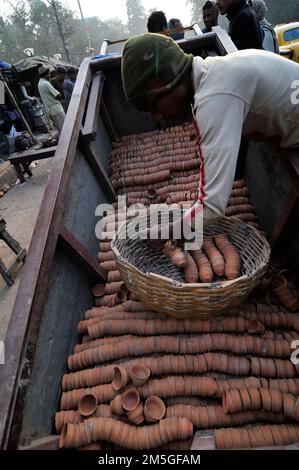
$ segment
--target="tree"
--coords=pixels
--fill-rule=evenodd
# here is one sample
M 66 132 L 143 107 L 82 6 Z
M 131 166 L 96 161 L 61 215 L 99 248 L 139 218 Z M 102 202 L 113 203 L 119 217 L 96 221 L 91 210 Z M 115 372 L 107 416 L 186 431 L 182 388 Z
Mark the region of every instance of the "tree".
M 27 47 L 33 47 L 36 55 L 45 55 L 50 56 L 56 53 L 65 53 L 63 58 L 68 59 L 67 49 L 63 49 L 63 45 L 61 39 L 57 22 L 51 5 L 39 0 L 12 0 L 9 2 L 12 12 L 6 20 L 2 20 L 0 24 L 0 54 L 9 61 L 14 62 L 24 58 L 23 50 Z M 61 2 L 56 0 L 55 5 L 63 30 L 65 45 L 69 42 L 75 30 L 76 18 L 71 9 L 65 7 Z
M 202 8 L 206 1 L 207 0 L 188 0 L 185 2 L 191 4 L 191 9 L 192 17 L 191 21 L 199 24 L 202 23 Z
M 282 3 L 281 0 L 265 0 L 268 8 L 267 18 L 271 23 L 275 25 L 277 24 L 288 23 L 292 22 L 299 21 L 299 0 L 286 0 Z
M 126 25 L 117 18 L 112 18 L 104 22 L 95 16 L 90 18 L 85 18 L 86 29 L 88 30 L 90 39 L 90 44 L 93 49 L 95 54 L 100 51 L 102 43 L 105 39 L 115 40 L 122 39 L 127 37 L 127 30 Z M 88 45 L 86 42 L 86 36 L 81 19 L 77 24 L 75 33 L 72 39 L 72 45 L 71 54 L 76 64 L 79 64 L 86 55 L 85 49 Z M 109 46 L 108 52 L 112 52 L 121 49 L 121 45 Z
M 52 56 L 57 53 L 61 53 L 64 60 L 70 60 L 73 64 L 80 65 L 81 61 L 88 55 L 86 51 L 87 44 L 86 32 L 81 19 L 77 18 L 73 11 L 65 6 L 61 1 L 55 0 L 58 18 L 62 31 L 63 41 L 51 4 L 52 0 L 10 0 L 11 14 L 5 19 L 0 17 L 0 57 L 10 63 L 14 63 L 24 58 L 23 49 L 33 47 L 36 55 Z M 85 25 L 89 32 L 91 46 L 98 54 L 104 39 L 118 39 L 128 37 L 127 26 L 115 17 L 104 22 L 97 17 L 85 18 Z M 109 50 L 113 49 L 112 45 Z
M 61 39 L 63 47 L 67 60 L 71 62 L 69 51 L 69 44 L 67 41 L 67 35 L 71 37 L 73 32 L 72 26 L 69 20 L 73 20 L 73 14 L 66 8 L 61 4 L 55 0 L 47 0 L 47 2 L 51 8 L 54 14 L 55 19 L 59 35 Z
M 128 31 L 130 35 L 135 35 L 146 32 L 146 24 L 147 20 L 145 12 L 140 0 L 126 0 L 126 4 L 128 20 Z

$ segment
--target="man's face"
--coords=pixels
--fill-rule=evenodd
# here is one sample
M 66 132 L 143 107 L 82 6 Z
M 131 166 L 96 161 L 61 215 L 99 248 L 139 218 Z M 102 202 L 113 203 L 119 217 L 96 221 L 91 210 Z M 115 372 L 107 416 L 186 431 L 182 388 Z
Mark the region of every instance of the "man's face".
M 63 82 L 66 76 L 67 75 L 61 72 L 58 72 L 56 76 L 56 77 L 58 80 L 59 81 Z
M 240 0 L 217 0 L 216 3 L 221 14 L 221 15 L 225 15 L 233 5 L 237 3 Z
M 182 21 L 177 20 L 176 22 L 175 20 L 174 27 L 176 29 L 178 29 L 183 27 L 182 23 L 180 22 Z
M 69 76 L 70 80 L 75 81 L 76 79 L 76 75 L 78 74 L 74 73 L 73 73 L 69 74 Z
M 171 91 L 166 94 L 159 97 L 153 102 L 149 109 L 149 111 L 155 121 L 159 121 L 166 120 L 172 118 L 184 118 L 187 114 L 190 108 L 191 101 L 188 95 L 188 90 L 186 84 L 182 82 Z
M 217 25 L 217 19 L 213 9 L 207 9 L 203 11 L 203 20 L 205 24 L 206 28 L 212 28 L 212 27 Z

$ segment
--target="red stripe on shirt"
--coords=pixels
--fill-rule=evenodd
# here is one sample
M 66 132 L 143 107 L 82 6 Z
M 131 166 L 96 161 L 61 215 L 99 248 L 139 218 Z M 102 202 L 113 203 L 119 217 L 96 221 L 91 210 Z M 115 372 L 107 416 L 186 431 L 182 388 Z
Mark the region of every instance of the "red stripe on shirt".
M 200 164 L 201 162 L 200 169 L 200 184 L 199 189 L 198 202 L 204 206 L 205 192 L 205 186 L 206 182 L 205 175 L 204 160 L 200 143 L 201 139 L 199 127 L 197 122 L 194 118 L 193 122 L 197 137 L 197 145 L 199 154 Z M 198 207 L 193 209 L 191 213 L 191 216 L 193 219 L 198 212 Z

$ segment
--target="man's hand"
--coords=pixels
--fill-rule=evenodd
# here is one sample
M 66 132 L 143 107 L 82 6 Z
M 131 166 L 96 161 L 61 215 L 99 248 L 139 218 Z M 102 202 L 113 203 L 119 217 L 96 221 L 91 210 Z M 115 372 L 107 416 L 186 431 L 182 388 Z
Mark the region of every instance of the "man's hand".
M 155 226 L 151 228 L 148 228 L 140 232 L 140 238 L 147 241 L 150 246 L 156 249 L 161 249 L 168 240 L 183 240 L 182 225 L 183 219 L 180 217 L 175 220 L 175 221 L 168 224 L 167 228 L 161 224 Z

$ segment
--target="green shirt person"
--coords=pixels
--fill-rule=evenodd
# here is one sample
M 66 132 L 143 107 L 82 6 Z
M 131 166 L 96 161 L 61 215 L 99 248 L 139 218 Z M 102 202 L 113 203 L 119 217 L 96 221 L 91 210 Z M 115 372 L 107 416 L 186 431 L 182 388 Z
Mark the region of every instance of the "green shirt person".
M 50 117 L 60 136 L 61 129 L 62 129 L 65 117 L 65 113 L 63 108 L 61 102 L 60 102 L 63 98 L 58 90 L 56 90 L 50 82 L 50 72 L 48 68 L 42 65 L 39 70 L 40 78 L 38 85 L 38 88 L 41 99 L 45 107 L 46 112 Z

